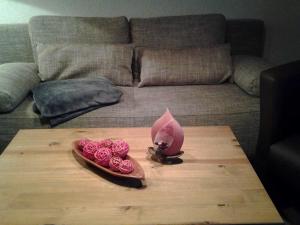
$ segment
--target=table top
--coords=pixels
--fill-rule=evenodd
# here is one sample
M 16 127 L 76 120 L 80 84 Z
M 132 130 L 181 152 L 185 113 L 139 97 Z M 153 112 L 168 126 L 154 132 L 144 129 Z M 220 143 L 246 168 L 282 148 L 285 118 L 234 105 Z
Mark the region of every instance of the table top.
M 185 139 L 182 149 L 185 153 L 182 157 L 183 163 L 171 165 L 165 165 L 152 161 L 146 153 L 147 147 L 151 145 L 150 128 L 127 128 L 49 129 L 20 130 L 0 157 L 0 223 L 7 224 L 104 224 L 241 224 L 282 224 L 282 220 L 229 127 L 224 126 L 218 127 L 184 127 Z M 82 138 L 100 139 L 109 138 L 121 138 L 127 141 L 130 146 L 129 154 L 139 162 L 145 171 L 146 187 L 138 188 L 136 181 L 122 181 L 107 175 L 87 165 L 72 154 L 72 142 Z

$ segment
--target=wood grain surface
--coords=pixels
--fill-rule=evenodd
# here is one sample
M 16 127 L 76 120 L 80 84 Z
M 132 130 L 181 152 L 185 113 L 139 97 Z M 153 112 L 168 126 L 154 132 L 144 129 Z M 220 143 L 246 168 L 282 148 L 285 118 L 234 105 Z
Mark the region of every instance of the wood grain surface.
M 282 220 L 229 127 L 184 127 L 185 137 L 183 148 L 182 163 L 171 165 L 165 165 L 152 161 L 146 153 L 147 147 L 151 145 L 150 128 L 54 129 L 20 130 L 0 157 L 0 224 L 54 224 L 58 225 L 85 224 L 185 224 L 282 224 Z M 108 138 L 122 138 L 130 144 L 130 155 L 136 159 L 144 169 L 147 187 L 141 186 L 134 180 L 121 180 L 113 178 L 90 167 L 72 154 L 72 142 L 81 138 L 101 139 Z

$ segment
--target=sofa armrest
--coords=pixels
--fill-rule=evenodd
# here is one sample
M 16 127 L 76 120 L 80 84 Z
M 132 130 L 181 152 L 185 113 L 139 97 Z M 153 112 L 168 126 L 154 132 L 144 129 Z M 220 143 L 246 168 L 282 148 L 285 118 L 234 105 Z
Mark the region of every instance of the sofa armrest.
M 8 63 L 0 65 L 0 113 L 3 113 L 11 111 L 26 97 L 30 90 L 40 82 L 40 79 L 37 74 L 38 70 L 36 64 L 32 63 Z
M 289 134 L 289 133 L 300 129 L 299 107 L 300 91 L 300 60 L 292 62 L 266 70 L 261 73 L 260 106 L 260 128 L 257 149 L 257 158 L 264 160 L 267 156 L 271 145 L 275 142 Z

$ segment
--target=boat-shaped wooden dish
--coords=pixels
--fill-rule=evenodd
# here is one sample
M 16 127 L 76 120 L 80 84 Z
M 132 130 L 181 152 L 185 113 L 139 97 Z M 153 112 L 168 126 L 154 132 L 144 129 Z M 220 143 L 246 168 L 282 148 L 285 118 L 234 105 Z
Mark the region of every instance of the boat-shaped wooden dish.
M 74 141 L 73 144 L 73 152 L 79 157 L 89 164 L 93 165 L 95 167 L 112 175 L 117 177 L 128 178 L 143 180 L 145 179 L 144 170 L 136 160 L 128 155 L 127 155 L 126 159 L 130 160 L 133 163 L 134 167 L 134 171 L 128 174 L 121 174 L 123 173 L 113 171 L 108 168 L 102 166 L 89 159 L 82 155 L 82 151 L 80 149 L 78 145 L 79 141 Z

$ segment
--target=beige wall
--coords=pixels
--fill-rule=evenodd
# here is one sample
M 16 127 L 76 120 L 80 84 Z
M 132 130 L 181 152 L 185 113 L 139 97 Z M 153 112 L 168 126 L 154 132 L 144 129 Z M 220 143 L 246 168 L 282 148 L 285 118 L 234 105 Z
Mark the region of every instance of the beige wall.
M 300 0 L 0 0 L 0 23 L 26 23 L 31 16 L 38 15 L 61 15 L 84 16 L 117 16 L 124 15 L 128 17 L 147 17 L 171 15 L 214 13 L 222 13 L 228 18 L 255 18 L 264 19 L 266 26 L 266 40 L 265 57 L 270 61 L 277 64 L 282 63 L 300 58 Z

